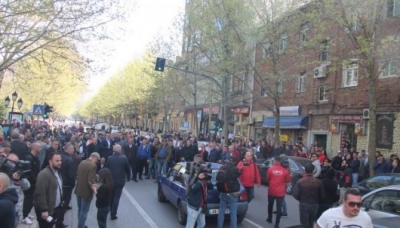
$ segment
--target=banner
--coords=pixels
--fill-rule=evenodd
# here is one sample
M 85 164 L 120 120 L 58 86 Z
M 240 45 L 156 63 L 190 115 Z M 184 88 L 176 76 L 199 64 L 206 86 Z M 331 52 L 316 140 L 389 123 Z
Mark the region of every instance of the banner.
M 393 143 L 393 139 L 394 119 L 394 114 L 377 114 L 376 135 L 376 148 L 392 149 Z

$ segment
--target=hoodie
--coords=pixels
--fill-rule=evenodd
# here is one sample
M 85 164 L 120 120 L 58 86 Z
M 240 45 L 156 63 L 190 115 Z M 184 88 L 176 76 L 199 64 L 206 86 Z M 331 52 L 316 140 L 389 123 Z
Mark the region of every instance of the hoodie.
M 15 188 L 10 188 L 4 192 L 0 194 L 0 215 L 1 227 L 6 228 L 14 228 L 15 224 L 16 214 L 15 206 L 18 201 L 18 195 Z

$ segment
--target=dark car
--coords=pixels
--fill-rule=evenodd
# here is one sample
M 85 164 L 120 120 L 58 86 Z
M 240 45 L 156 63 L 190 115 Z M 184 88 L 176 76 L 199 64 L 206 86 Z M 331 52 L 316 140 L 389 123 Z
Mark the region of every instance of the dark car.
M 187 179 L 186 168 L 186 162 L 181 162 L 176 164 L 175 164 L 171 170 L 166 177 L 161 177 L 158 183 L 158 201 L 163 202 L 170 201 L 178 210 L 178 220 L 180 224 L 186 224 L 187 215 L 186 192 L 186 185 L 185 180 Z M 220 204 L 219 193 L 216 187 L 216 176 L 221 164 L 215 163 L 210 163 L 212 172 L 211 177 L 211 181 L 214 185 L 214 189 L 208 191 L 207 198 L 207 205 L 206 216 L 212 216 L 216 217 L 219 213 L 219 202 Z M 241 184 L 240 196 L 238 197 L 237 220 L 238 223 L 242 222 L 246 214 L 248 208 L 247 197 L 247 193 Z M 225 210 L 225 214 L 229 214 L 229 209 Z
M 357 184 L 357 185 L 354 187 L 359 189 L 362 195 L 363 195 L 379 188 L 380 188 L 392 185 L 399 185 L 400 183 L 400 174 L 390 173 L 386 173 L 388 174 L 379 174 L 375 176 L 369 178 Z
M 288 194 L 292 194 L 293 186 L 295 186 L 296 182 L 305 175 L 305 171 L 304 169 L 305 165 L 309 164 L 313 164 L 311 160 L 306 158 L 292 156 L 288 156 L 290 171 L 292 179 L 291 183 L 287 184 L 286 193 Z M 267 172 L 269 168 L 273 166 L 273 158 L 269 158 L 271 159 L 263 160 L 257 160 L 257 165 L 259 169 L 260 174 L 262 183 L 267 184 L 268 184 L 267 177 Z

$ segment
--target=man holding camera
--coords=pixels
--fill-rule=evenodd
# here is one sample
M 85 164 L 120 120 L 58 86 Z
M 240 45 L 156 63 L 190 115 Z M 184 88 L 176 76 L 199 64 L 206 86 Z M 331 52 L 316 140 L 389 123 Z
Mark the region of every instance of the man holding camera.
M 238 179 L 241 174 L 240 170 L 236 166 L 236 158 L 231 156 L 225 160 L 224 164 L 219 170 L 216 178 L 217 180 L 217 188 L 220 193 L 220 201 L 218 219 L 218 228 L 222 228 L 224 223 L 225 211 L 229 204 L 230 220 L 231 228 L 237 228 L 237 216 L 238 200 L 240 192 L 240 184 Z
M 197 220 L 197 228 L 205 228 L 205 214 L 207 195 L 207 191 L 213 189 L 213 184 L 207 180 L 207 174 L 200 169 L 200 170 L 195 171 L 194 175 L 189 177 L 188 184 L 187 182 L 188 187 L 187 200 L 187 209 L 188 215 L 187 219 L 186 228 L 193 228 Z M 201 155 L 198 154 L 194 156 L 194 163 L 203 163 L 204 166 Z M 194 166 L 194 164 L 191 165 Z

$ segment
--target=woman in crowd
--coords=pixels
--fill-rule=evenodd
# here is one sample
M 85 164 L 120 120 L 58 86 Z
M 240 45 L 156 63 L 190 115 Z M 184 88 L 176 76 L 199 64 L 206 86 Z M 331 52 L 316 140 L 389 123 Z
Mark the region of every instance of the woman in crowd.
M 114 184 L 110 170 L 107 168 L 105 168 L 100 170 L 98 174 L 101 184 L 97 191 L 97 195 L 96 206 L 98 208 L 97 215 L 97 219 L 99 227 L 100 228 L 106 228 L 107 226 L 107 217 L 110 210 L 110 206 L 111 196 Z

